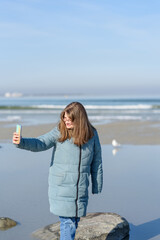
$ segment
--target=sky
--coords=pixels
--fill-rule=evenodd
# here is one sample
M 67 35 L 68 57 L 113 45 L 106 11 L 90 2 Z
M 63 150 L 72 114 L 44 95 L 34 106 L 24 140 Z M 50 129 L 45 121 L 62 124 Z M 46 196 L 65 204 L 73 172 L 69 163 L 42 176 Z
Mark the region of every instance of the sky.
M 0 0 L 0 93 L 8 92 L 39 93 L 78 93 L 87 94 L 91 93 L 98 94 L 131 94 L 143 95 L 147 94 L 160 96 L 160 0 L 136 0 L 132 1 L 124 0 Z

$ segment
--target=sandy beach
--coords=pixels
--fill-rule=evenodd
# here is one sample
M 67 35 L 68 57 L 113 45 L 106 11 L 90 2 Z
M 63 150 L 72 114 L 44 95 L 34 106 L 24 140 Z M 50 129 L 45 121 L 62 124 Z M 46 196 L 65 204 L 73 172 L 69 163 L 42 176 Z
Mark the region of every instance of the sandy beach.
M 143 145 L 156 145 L 160 144 L 160 121 L 117 121 L 119 122 L 114 122 L 102 125 L 95 125 L 95 126 L 98 131 L 100 139 L 101 144 L 111 144 L 112 140 L 115 139 L 122 144 Z M 42 124 L 44 125 L 24 126 L 23 127 L 23 137 L 36 137 L 45 133 L 51 130 L 55 125 L 56 124 Z M 8 122 L 1 122 L 0 125 L 0 142 L 2 142 L 11 141 L 12 137 L 12 133 L 14 132 L 16 127 L 16 123 L 15 122 L 15 127 L 7 127 Z

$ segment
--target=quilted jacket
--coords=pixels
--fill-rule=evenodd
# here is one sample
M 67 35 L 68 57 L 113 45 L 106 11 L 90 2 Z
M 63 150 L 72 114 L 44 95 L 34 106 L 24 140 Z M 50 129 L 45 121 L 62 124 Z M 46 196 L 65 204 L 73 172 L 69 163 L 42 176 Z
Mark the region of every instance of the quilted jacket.
M 92 188 L 92 193 L 96 194 L 101 192 L 103 183 L 103 172 L 102 167 L 101 148 L 97 132 L 98 131 L 94 130 L 94 136 L 85 144 L 79 147 L 73 143 L 73 139 L 68 139 L 62 143 L 58 141 L 60 134 L 57 126 L 53 130 L 39 137 L 35 138 L 22 138 L 20 144 L 16 147 L 23 149 L 29 150 L 35 152 L 43 151 L 53 147 L 51 162 L 49 172 L 49 191 L 48 189 L 50 207 L 50 211 L 56 215 L 60 216 L 69 217 L 81 217 L 86 215 L 87 206 L 88 202 L 88 195 L 89 177 L 91 174 Z

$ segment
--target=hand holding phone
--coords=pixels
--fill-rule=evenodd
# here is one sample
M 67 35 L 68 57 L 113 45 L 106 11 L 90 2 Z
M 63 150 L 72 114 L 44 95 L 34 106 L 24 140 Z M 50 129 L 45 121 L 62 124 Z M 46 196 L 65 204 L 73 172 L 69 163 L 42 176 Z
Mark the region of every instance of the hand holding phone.
M 21 139 L 22 133 L 22 126 L 18 124 L 17 123 L 16 132 L 13 133 L 13 143 L 15 144 L 19 144 Z

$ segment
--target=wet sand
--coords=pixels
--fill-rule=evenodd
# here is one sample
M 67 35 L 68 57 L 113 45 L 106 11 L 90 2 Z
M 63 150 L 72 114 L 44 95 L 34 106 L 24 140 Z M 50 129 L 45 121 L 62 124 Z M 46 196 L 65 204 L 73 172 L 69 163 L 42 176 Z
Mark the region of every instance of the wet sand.
M 102 145 L 102 154 L 104 174 L 104 184 L 102 193 L 97 195 L 92 195 L 91 190 L 92 186 L 90 181 L 88 212 L 114 212 L 126 218 L 130 225 L 130 240 L 160 240 L 160 209 L 159 205 L 160 197 L 159 187 L 160 177 L 159 171 L 160 167 L 160 163 L 159 158 L 160 154 L 160 150 L 159 146 L 143 145 L 123 145 L 116 154 L 113 154 L 113 147 L 110 145 Z M 0 239 L 9 240 L 36 240 L 31 237 L 31 233 L 40 228 L 59 221 L 58 216 L 51 214 L 49 210 L 48 191 L 48 174 L 52 153 L 52 149 L 41 152 L 36 152 L 24 151 L 17 148 L 12 144 L 1 143 L 0 156 L 0 180 L 1 184 L 0 191 L 1 195 L 0 216 L 10 217 L 20 224 L 6 231 L 0 231 Z
M 143 145 L 156 145 L 160 144 L 160 121 L 153 122 L 147 121 L 119 121 L 101 125 L 95 125 L 95 126 L 98 131 L 100 139 L 101 144 L 111 144 L 113 139 L 115 139 L 122 144 Z M 24 126 L 23 127 L 23 137 L 36 137 L 41 135 L 51 130 L 56 125 L 54 124 L 42 124 L 44 125 Z M 16 125 L 15 123 L 15 127 L 7 127 L 7 123 L 6 122 L 4 123 L 0 123 L 0 142 L 5 142 L 12 139 L 12 133 L 15 131 Z

